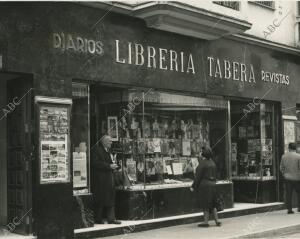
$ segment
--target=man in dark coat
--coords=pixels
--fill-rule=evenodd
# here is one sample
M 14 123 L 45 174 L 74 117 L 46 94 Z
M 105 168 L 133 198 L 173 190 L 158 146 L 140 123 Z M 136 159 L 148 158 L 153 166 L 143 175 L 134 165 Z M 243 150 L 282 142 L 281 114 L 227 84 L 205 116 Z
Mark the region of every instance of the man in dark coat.
M 294 143 L 289 143 L 288 147 L 289 151 L 282 156 L 282 159 L 280 165 L 280 169 L 284 177 L 285 181 L 286 199 L 286 203 L 288 211 L 287 213 L 289 214 L 293 214 L 294 212 L 292 209 L 292 197 L 293 191 L 296 191 L 297 195 L 298 207 L 298 212 L 300 212 L 300 155 L 296 151 L 296 144 Z
M 115 215 L 115 207 L 114 209 L 115 201 L 115 185 L 113 171 L 120 167 L 115 163 L 113 163 L 110 152 L 109 151 L 112 143 L 111 136 L 105 135 L 100 139 L 100 144 L 95 147 L 93 151 L 92 164 L 92 191 L 94 196 L 95 214 L 95 222 L 103 224 L 102 216 L 105 211 L 108 223 L 115 224 L 120 224 L 121 222 L 116 220 Z

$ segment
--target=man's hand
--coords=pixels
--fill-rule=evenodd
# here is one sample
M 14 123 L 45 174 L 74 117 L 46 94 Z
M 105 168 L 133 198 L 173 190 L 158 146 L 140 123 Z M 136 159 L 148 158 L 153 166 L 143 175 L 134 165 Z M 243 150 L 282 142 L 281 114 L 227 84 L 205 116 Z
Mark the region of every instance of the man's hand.
M 194 192 L 194 188 L 192 187 L 190 187 L 190 191 L 193 192 Z
M 110 164 L 111 169 L 115 170 L 116 169 L 119 167 L 117 164 Z

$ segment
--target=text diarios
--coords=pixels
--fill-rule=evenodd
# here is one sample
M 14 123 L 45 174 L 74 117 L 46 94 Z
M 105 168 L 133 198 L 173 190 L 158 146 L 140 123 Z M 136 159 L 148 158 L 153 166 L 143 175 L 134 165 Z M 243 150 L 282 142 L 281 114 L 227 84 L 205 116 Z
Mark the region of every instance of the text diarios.
M 104 53 L 103 45 L 102 41 L 97 41 L 90 39 L 84 38 L 77 36 L 75 37 L 70 34 L 60 33 L 53 33 L 53 47 L 57 49 L 61 49 L 62 52 L 67 51 L 71 51 L 79 53 L 87 53 L 92 54 L 103 55 Z
M 117 63 L 141 66 L 145 65 L 149 68 L 157 68 L 162 70 L 177 71 L 175 72 L 190 73 L 195 74 L 194 62 L 193 57 L 191 53 L 187 55 L 183 52 L 178 52 L 174 50 L 161 48 L 155 48 L 152 46 L 144 46 L 140 44 L 129 42 L 126 43 L 122 49 L 120 49 L 120 44 L 119 40 L 115 40 L 115 44 L 116 50 L 115 60 Z

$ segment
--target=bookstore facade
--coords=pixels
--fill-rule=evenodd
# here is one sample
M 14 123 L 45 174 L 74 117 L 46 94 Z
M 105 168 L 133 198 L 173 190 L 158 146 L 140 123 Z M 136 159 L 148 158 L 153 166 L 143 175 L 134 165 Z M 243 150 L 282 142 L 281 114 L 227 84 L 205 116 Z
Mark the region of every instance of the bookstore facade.
M 8 181 L 8 219 L 24 215 L 31 207 L 33 212 L 27 215 L 29 224 L 19 231 L 42 231 L 59 230 L 64 224 L 66 229 L 87 226 L 81 220 L 80 207 L 92 207 L 90 155 L 103 134 L 109 134 L 113 141 L 112 149 L 116 161 L 121 165 L 120 174 L 124 176 L 118 183 L 116 202 L 117 219 L 139 220 L 191 213 L 199 211 L 193 194 L 190 190 L 201 149 L 205 145 L 212 147 L 217 168 L 217 185 L 219 193 L 223 195 L 226 208 L 234 207 L 234 202 L 262 203 L 280 201 L 282 192 L 279 168 L 280 158 L 288 143 L 297 140 L 297 105 L 300 101 L 297 91 L 299 87 L 300 62 L 292 53 L 230 38 L 208 41 L 147 28 L 144 22 L 121 14 L 111 13 L 97 24 L 98 17 L 106 12 L 75 4 L 66 3 L 57 8 L 50 3 L 47 9 L 52 15 L 40 16 L 45 4 L 27 4 L 25 9 L 13 6 L 18 15 L 10 17 L 11 3 L 1 9 L 1 15 L 18 25 L 22 22 L 20 27 L 8 30 L 6 37 L 0 38 L 3 63 L 1 78 L 7 79 L 7 102 L 16 102 L 16 111 L 8 113 L 8 117 L 28 123 L 19 128 L 7 121 L 7 134 L 22 137 L 20 142 L 7 140 L 9 159 L 16 161 L 7 167 Z M 20 144 L 30 156 L 27 164 L 17 163 L 22 154 L 9 151 L 13 148 L 20 148 Z M 70 226 L 70 214 L 78 222 Z M 23 36 L 22 46 L 14 36 Z M 27 114 L 20 116 L 17 112 L 26 110 Z M 45 228 L 50 222 L 54 224 L 52 228 Z M 36 225 L 32 228 L 32 215 Z M 16 175 L 26 180 L 21 182 Z

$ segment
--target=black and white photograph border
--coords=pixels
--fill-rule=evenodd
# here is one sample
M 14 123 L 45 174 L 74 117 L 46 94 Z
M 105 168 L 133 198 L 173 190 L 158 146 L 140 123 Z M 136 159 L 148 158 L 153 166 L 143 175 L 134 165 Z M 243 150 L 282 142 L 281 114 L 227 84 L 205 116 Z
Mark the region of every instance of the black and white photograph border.
M 255 1 L 218 1 L 208 0 L 148 1 L 144 0 L 96 1 L 9 1 L 0 1 L 0 238 L 15 239 L 56 239 L 109 238 L 113 239 L 194 238 L 240 239 L 245 238 L 300 238 L 300 2 L 295 0 Z M 58 154 L 50 160 L 50 147 Z M 58 109 L 53 114 L 40 109 Z M 59 150 L 52 148 L 59 143 L 64 146 Z

